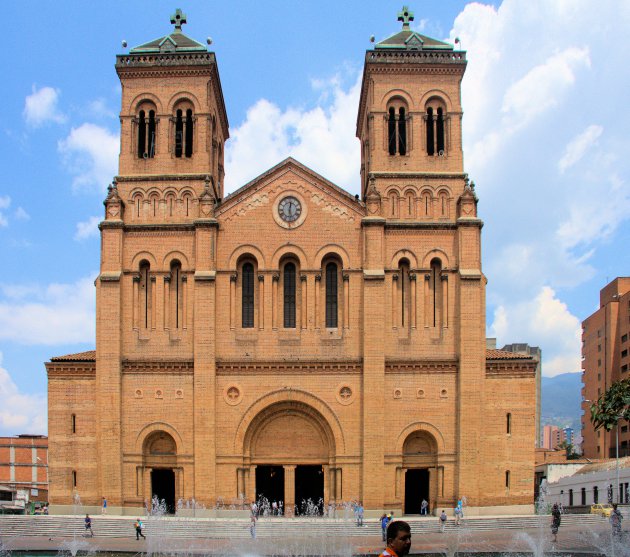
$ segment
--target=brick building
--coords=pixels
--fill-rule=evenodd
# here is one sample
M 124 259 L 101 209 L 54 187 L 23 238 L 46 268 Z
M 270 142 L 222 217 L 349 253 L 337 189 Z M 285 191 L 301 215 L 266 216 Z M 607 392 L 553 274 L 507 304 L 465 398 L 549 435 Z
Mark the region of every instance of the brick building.
M 630 362 L 630 277 L 617 277 L 600 291 L 600 308 L 582 322 L 582 360 L 583 364 L 582 377 L 583 385 L 582 394 L 585 401 L 582 405 L 583 412 L 582 423 L 582 451 L 584 456 L 590 458 L 614 458 L 616 454 L 616 431 L 607 432 L 603 430 L 595 432 L 590 420 L 590 401 L 596 401 L 614 382 L 630 377 L 628 370 Z M 620 422 L 619 427 L 619 456 L 630 456 L 630 434 L 627 422 Z
M 472 512 L 496 512 L 499 505 L 512 512 L 531 510 L 535 443 L 535 363 L 531 357 L 485 348 L 485 278 L 481 269 L 481 228 L 475 192 L 463 169 L 460 86 L 466 66 L 465 53 L 409 29 L 410 13 L 402 9 L 403 30 L 367 51 L 356 132 L 361 144 L 361 195 L 355 197 L 290 157 L 229 195 L 224 195 L 224 144 L 230 134 L 215 55 L 180 30 L 186 18 L 176 12 L 173 33 L 117 56 L 116 67 L 122 86 L 120 171 L 105 201 L 105 217 L 101 225 L 101 270 L 96 282 L 97 326 L 96 351 L 53 358 L 48 364 L 52 512 L 64 510 L 76 490 L 84 504 L 97 506 L 104 495 L 112 510 L 135 514 L 154 493 L 172 506 L 181 498 L 213 507 L 220 501 L 238 506 L 261 496 L 282 501 L 288 515 L 306 499 L 336 502 L 360 499 L 368 511 L 418 512 L 423 496 L 434 507 L 451 506 L 464 495 Z
M 23 434 L 15 437 L 0 437 L 0 486 L 14 488 L 18 490 L 29 490 L 29 501 L 48 501 L 48 438 L 44 436 Z

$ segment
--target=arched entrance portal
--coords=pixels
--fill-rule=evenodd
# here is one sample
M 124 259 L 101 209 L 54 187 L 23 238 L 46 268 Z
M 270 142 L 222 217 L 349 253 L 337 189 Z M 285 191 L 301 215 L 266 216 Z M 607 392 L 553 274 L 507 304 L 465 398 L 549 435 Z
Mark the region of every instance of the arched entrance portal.
M 252 421 L 245 437 L 244 455 L 255 468 L 255 478 L 254 495 L 257 500 L 271 504 L 275 501 L 283 509 L 285 515 L 322 513 L 324 502 L 334 498 L 335 490 L 330 488 L 328 478 L 330 464 L 335 454 L 335 446 L 333 434 L 325 418 L 316 410 L 305 403 L 294 401 L 274 403 L 260 412 Z
M 175 513 L 176 488 L 175 471 L 177 464 L 177 449 L 175 441 L 171 435 L 163 431 L 155 431 L 148 436 L 143 445 L 143 458 L 144 468 L 150 472 L 151 498 L 155 497 L 164 504 L 167 513 Z
M 420 514 L 422 501 L 426 500 L 429 505 L 427 511 L 431 512 L 435 504 L 436 493 L 433 487 L 437 480 L 436 476 L 437 466 L 437 444 L 435 438 L 429 433 L 425 431 L 415 431 L 406 438 L 403 447 L 403 468 L 405 472 L 404 509 L 404 514 Z

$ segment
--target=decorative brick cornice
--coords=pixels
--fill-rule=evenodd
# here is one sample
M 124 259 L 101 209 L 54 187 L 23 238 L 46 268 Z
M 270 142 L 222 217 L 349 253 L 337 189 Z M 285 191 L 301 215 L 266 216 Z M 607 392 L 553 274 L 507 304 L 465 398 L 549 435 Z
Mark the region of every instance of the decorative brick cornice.
M 177 360 L 167 361 L 163 360 L 159 361 L 155 360 L 123 360 L 122 365 L 122 373 L 131 375 L 136 374 L 165 374 L 192 375 L 194 372 L 194 362 L 191 360 Z
M 531 360 L 520 360 L 516 361 L 486 361 L 486 378 L 493 379 L 512 379 L 535 378 L 537 362 Z
M 432 179 L 437 180 L 464 179 L 468 176 L 467 173 L 457 173 L 435 172 L 380 172 L 376 171 L 371 173 L 375 178 L 386 179 L 419 179 L 423 180 Z
M 216 361 L 216 373 L 223 376 L 244 374 L 249 375 L 292 374 L 362 374 L 362 362 L 359 360 L 348 360 L 346 361 L 299 361 L 295 362 L 279 361 L 258 361 L 254 362 L 234 361 Z
M 95 379 L 96 373 L 96 362 L 46 362 L 45 364 L 47 375 L 49 380 L 58 380 Z
M 187 181 L 198 181 L 203 182 L 206 178 L 207 174 L 146 174 L 144 175 L 136 175 L 116 176 L 116 180 L 118 184 L 126 182 L 134 183 L 137 182 L 148 182 L 152 184 L 154 182 L 164 182 Z
M 125 232 L 132 233 L 136 235 L 149 234 L 157 232 L 194 232 L 196 225 L 192 223 L 166 223 L 144 224 L 129 224 L 124 226 Z
M 426 222 L 413 221 L 386 221 L 385 225 L 385 229 L 401 230 L 402 229 L 417 229 L 428 230 L 432 229 L 437 230 L 450 230 L 457 229 L 457 224 L 452 222 L 434 222 L 436 221 Z
M 455 359 L 451 360 L 428 360 L 410 361 L 406 360 L 396 361 L 391 360 L 385 362 L 385 374 L 416 374 L 420 373 L 424 374 L 429 373 L 457 373 L 458 369 L 458 361 Z

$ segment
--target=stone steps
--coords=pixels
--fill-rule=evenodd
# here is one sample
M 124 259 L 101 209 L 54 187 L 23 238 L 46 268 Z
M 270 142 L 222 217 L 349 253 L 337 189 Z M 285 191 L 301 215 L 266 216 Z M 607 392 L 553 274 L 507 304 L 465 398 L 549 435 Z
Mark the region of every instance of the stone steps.
M 257 524 L 257 537 L 265 538 L 284 537 L 319 537 L 380 536 L 380 522 L 375 520 L 364 521 L 364 527 L 356 527 L 353 521 L 340 519 L 307 519 L 261 518 Z M 249 537 L 249 519 L 162 518 L 143 518 L 144 532 L 147 537 L 201 539 L 241 539 Z M 0 517 L 0 537 L 42 536 L 56 538 L 81 538 L 84 534 L 84 522 L 81 516 L 30 516 L 9 515 Z M 464 520 L 460 529 L 465 530 L 525 529 L 548 528 L 551 520 L 550 516 L 517 516 L 511 517 L 477 517 Z M 126 538 L 135 537 L 134 517 L 111 517 L 93 516 L 93 529 L 96 537 Z M 413 534 L 439 532 L 438 518 L 403 517 L 411 525 Z M 590 515 L 563 515 L 562 524 L 588 526 L 606 523 L 606 518 Z M 445 529 L 450 530 L 458 528 L 450 516 Z

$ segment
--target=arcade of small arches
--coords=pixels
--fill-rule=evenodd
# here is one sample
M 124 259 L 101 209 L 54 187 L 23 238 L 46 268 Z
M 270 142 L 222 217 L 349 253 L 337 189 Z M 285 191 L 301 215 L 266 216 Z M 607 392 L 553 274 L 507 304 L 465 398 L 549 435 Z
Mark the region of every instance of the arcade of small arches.
M 434 95 L 425 102 L 421 115 L 423 123 L 423 131 L 419 136 L 420 143 L 427 156 L 446 156 L 450 142 L 449 123 L 450 119 L 447 112 L 447 104 L 440 96 Z M 407 99 L 402 96 L 393 96 L 387 101 L 385 118 L 387 130 L 386 138 L 387 142 L 387 150 L 390 156 L 404 156 L 412 152 L 414 135 L 412 118 Z
M 275 329 L 303 329 L 308 327 L 308 288 L 315 288 L 314 304 L 315 326 L 327 329 L 346 329 L 350 327 L 350 287 L 351 273 L 344 269 L 344 259 L 337 253 L 329 252 L 321 258 L 319 267 L 313 271 L 304 269 L 303 259 L 298 252 L 286 252 L 278 260 L 276 271 L 262 270 L 259 259 L 252 251 L 246 251 L 237 257 L 233 270 L 229 272 L 230 329 L 264 329 L 265 288 L 267 277 L 271 276 L 271 299 L 272 307 L 271 326 Z M 447 328 L 449 323 L 448 309 L 449 305 L 448 264 L 445 255 L 434 250 L 419 269 L 415 255 L 410 250 L 404 250 L 396 256 L 387 272 L 391 279 L 391 324 L 394 329 L 416 329 L 419 307 L 424 315 L 424 328 Z M 173 256 L 164 264 L 165 270 L 156 270 L 156 263 L 152 265 L 147 254 L 139 254 L 137 272 L 133 272 L 133 330 L 156 329 L 156 306 L 164 299 L 164 326 L 172 331 L 186 329 L 188 321 L 187 302 L 189 296 L 187 263 L 182 265 L 183 256 Z M 158 274 L 163 277 L 163 294 L 158 295 L 156 282 Z M 418 274 L 423 278 L 422 285 L 418 286 Z
M 357 483 L 358 473 L 351 481 L 349 469 L 344 470 L 345 443 L 343 433 L 332 412 L 322 403 L 315 402 L 318 408 L 297 397 L 291 400 L 277 400 L 244 415 L 235 437 L 235 454 L 229 459 L 240 461 L 233 466 L 236 481 L 232 484 L 233 493 L 218 493 L 222 498 L 244 506 L 254 501 L 277 502 L 287 515 L 311 513 L 317 507 L 321 513 L 325 504 L 361 499 Z M 419 514 L 421 501 L 425 498 L 433 509 L 444 496 L 444 469 L 452 462 L 445 453 L 441 433 L 427 423 L 415 423 L 400 432 L 395 455 L 387 455 L 388 463 L 395 466 L 395 497 L 401 501 L 406 514 Z M 137 473 L 137 494 L 147 501 L 154 496 L 165 500 L 168 509 L 173 513 L 177 500 L 192 497 L 186 484 L 190 482 L 192 462 L 185 454 L 179 434 L 166 424 L 157 424 L 141 431 L 142 464 Z M 315 398 L 305 394 L 304 400 Z

